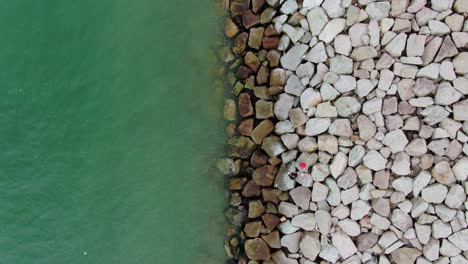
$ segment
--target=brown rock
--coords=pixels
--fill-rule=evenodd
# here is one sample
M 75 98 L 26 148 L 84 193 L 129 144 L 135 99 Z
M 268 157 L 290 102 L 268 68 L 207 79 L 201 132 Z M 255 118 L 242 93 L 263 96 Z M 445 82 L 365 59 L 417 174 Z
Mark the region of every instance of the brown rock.
M 259 197 L 261 194 L 261 187 L 256 184 L 255 181 L 251 180 L 247 182 L 247 183 L 244 187 L 242 193 L 243 196 L 248 198 L 255 197 Z
M 248 37 L 248 33 L 246 32 L 242 32 L 235 37 L 233 45 L 233 52 L 236 54 L 240 54 L 245 50 L 247 43 Z
M 229 179 L 228 188 L 229 190 L 234 191 L 241 190 L 246 182 L 247 182 L 247 179 L 245 178 L 231 178 Z
M 273 25 L 270 25 L 265 29 L 264 36 L 268 37 L 273 36 L 277 36 L 278 34 L 278 33 L 275 29 Z
M 238 104 L 240 116 L 244 117 L 248 117 L 254 115 L 254 109 L 251 102 L 250 97 L 251 96 L 247 93 L 241 93 L 239 96 L 238 100 Z
M 264 188 L 262 190 L 262 196 L 264 201 L 273 203 L 274 204 L 279 204 L 280 200 L 279 198 L 282 193 L 283 192 L 278 189 Z
M 279 51 L 277 50 L 270 50 L 267 54 L 267 56 L 266 57 L 271 67 L 277 67 L 279 64 L 280 59 L 281 55 Z
M 280 237 L 280 235 L 278 231 L 274 231 L 266 235 L 263 235 L 262 238 L 270 247 L 270 248 L 277 249 L 281 248 Z
M 280 219 L 277 215 L 271 214 L 264 214 L 262 217 L 263 222 L 265 225 L 267 229 L 271 231 L 275 229 L 276 226 L 280 223 Z
M 247 10 L 242 16 L 242 22 L 244 26 L 244 27 L 248 29 L 256 25 L 260 24 L 260 15 L 254 14 L 251 10 Z
M 256 218 L 262 216 L 265 212 L 265 208 L 262 203 L 261 200 L 254 200 L 249 202 L 249 206 L 248 215 L 249 218 Z
M 256 28 L 252 28 L 250 29 L 250 33 L 248 43 L 249 46 L 254 49 L 260 49 L 261 44 L 264 31 L 264 29 L 263 27 L 260 27 Z
M 268 119 L 265 119 L 252 131 L 251 136 L 252 139 L 255 143 L 260 145 L 265 137 L 269 135 L 274 129 L 274 125 L 273 122 Z
M 249 68 L 242 65 L 237 68 L 236 75 L 238 78 L 245 79 L 253 75 L 253 71 Z
M 252 132 L 254 124 L 254 120 L 253 118 L 249 118 L 249 119 L 244 120 L 239 123 L 238 130 L 241 135 L 246 136 L 250 136 Z
M 290 110 L 289 115 L 290 120 L 294 127 L 298 127 L 304 125 L 307 121 L 309 119 L 306 114 L 305 114 L 301 108 L 295 108 Z
M 272 185 L 274 181 L 277 170 L 277 168 L 273 165 L 265 165 L 263 166 L 258 168 L 254 171 L 252 176 L 254 181 L 259 185 L 264 187 Z
M 244 159 L 249 157 L 252 153 L 256 147 L 256 144 L 247 137 L 240 136 L 236 137 L 233 137 L 226 141 L 226 151 L 229 157 L 237 157 L 242 158 Z
M 252 238 L 257 237 L 259 236 L 262 224 L 262 222 L 260 221 L 256 221 L 254 222 L 253 222 L 245 224 L 244 231 L 247 236 Z
M 270 86 L 285 86 L 287 81 L 289 78 L 291 74 L 292 73 L 288 71 L 280 68 L 276 68 L 272 70 L 270 74 Z
M 236 132 L 237 126 L 235 123 L 229 123 L 226 127 L 225 131 L 227 136 L 229 137 L 233 137 L 234 136 Z
M 258 85 L 262 85 L 267 83 L 269 79 L 269 71 L 268 67 L 262 66 L 261 66 L 257 74 L 256 79 Z M 264 97 L 263 99 L 265 99 Z
M 250 0 L 232 0 L 231 3 L 230 8 L 231 16 L 234 17 L 243 15 L 249 8 L 249 4 Z
M 232 38 L 238 34 L 239 33 L 239 29 L 237 25 L 233 22 L 231 18 L 227 18 L 224 25 L 224 29 L 225 33 L 228 38 Z
M 259 58 L 253 53 L 249 51 L 250 52 L 247 52 L 244 58 L 244 61 L 247 66 L 252 70 L 255 72 L 257 72 L 261 65 L 261 62 Z
M 253 12 L 258 13 L 261 11 L 264 6 L 266 1 L 264 0 L 252 0 L 252 8 Z
M 245 242 L 245 252 L 248 258 L 254 260 L 268 260 L 271 258 L 270 253 L 270 249 L 266 243 L 260 238 L 256 238 L 254 239 L 250 239 Z
M 256 102 L 255 106 L 256 118 L 259 119 L 266 119 L 272 117 L 273 117 L 273 103 L 269 101 L 266 101 L 262 99 Z
M 279 38 L 277 37 L 264 37 L 262 40 L 262 45 L 264 49 L 269 50 L 277 48 L 279 43 Z
M 261 150 L 256 150 L 252 155 L 250 161 L 251 166 L 255 168 L 257 168 L 267 164 L 269 156 Z

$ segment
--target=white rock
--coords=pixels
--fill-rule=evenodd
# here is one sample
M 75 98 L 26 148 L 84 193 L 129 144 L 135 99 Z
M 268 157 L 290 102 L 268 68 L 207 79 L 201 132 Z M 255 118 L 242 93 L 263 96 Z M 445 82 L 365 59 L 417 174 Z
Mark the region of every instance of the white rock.
M 381 112 L 382 106 L 382 98 L 379 98 L 377 97 L 365 102 L 363 105 L 362 112 L 367 115 L 373 114 L 374 113 Z
M 438 63 L 432 63 L 422 68 L 417 72 L 416 77 L 423 77 L 435 80 L 438 79 L 440 71 L 440 64 Z
M 409 193 L 413 191 L 413 179 L 409 177 L 399 177 L 392 182 L 392 187 L 396 190 L 405 194 L 405 196 L 409 194 Z
M 330 172 L 331 174 L 335 179 L 339 177 L 343 173 L 347 166 L 348 162 L 348 158 L 345 153 L 339 152 L 335 155 L 335 156 L 330 166 Z
M 302 238 L 299 245 L 300 251 L 306 257 L 312 261 L 314 261 L 319 254 L 321 250 L 321 247 L 319 238 L 320 234 L 317 232 L 306 232 Z
M 448 81 L 452 81 L 456 79 L 456 76 L 452 62 L 448 61 L 444 61 L 441 63 L 440 70 L 440 75 L 443 79 Z
M 359 112 L 361 108 L 361 104 L 359 102 L 356 98 L 344 96 L 339 98 L 335 101 L 335 106 L 337 109 L 338 115 L 342 117 L 347 117 L 351 116 L 351 115 Z
M 353 71 L 353 61 L 352 59 L 342 55 L 338 55 L 330 59 L 330 71 L 334 72 L 337 74 L 351 74 Z
M 439 12 L 441 12 L 451 8 L 453 3 L 453 0 L 431 0 L 431 8 L 436 11 Z
M 307 54 L 305 57 L 305 59 L 311 62 L 316 63 L 324 62 L 328 59 L 327 54 L 325 48 L 325 44 L 324 46 L 323 42 L 320 42 L 314 46 Z M 320 69 L 318 65 L 317 67 L 317 74 L 320 74 L 319 69 Z M 328 72 L 328 67 L 325 72 L 323 72 L 324 75 L 327 70 Z
M 363 217 L 368 214 L 371 208 L 371 207 L 368 203 L 368 202 L 361 200 L 357 200 L 352 203 L 351 210 L 350 218 L 353 220 L 359 220 Z
M 350 36 L 342 34 L 341 34 L 337 36 L 336 36 L 334 40 L 334 48 L 336 53 L 341 54 L 347 56 L 349 56 L 352 49 Z
M 449 237 L 452 233 L 452 230 L 449 224 L 445 223 L 440 220 L 436 220 L 432 225 L 432 236 L 437 239 L 441 238 L 445 238 Z
M 330 126 L 331 122 L 330 118 L 312 118 L 307 121 L 306 126 L 304 133 L 309 136 L 313 136 L 318 135 L 328 130 L 329 126 Z
M 455 164 L 452 168 L 452 170 L 457 180 L 463 182 L 467 180 L 468 176 L 468 157 L 463 157 L 455 163 Z
M 411 56 L 413 56 L 418 57 L 423 55 L 426 38 L 427 37 L 423 35 L 411 34 L 408 38 L 407 42 L 406 51 L 406 55 L 410 57 Z
M 316 118 L 317 117 L 337 117 L 337 111 L 335 106 L 334 106 L 329 102 L 325 102 L 317 105 L 315 113 Z
M 291 221 L 291 225 L 303 229 L 307 231 L 310 231 L 315 229 L 316 222 L 315 217 L 313 213 L 303 213 L 305 214 L 300 214 L 293 217 Z
M 391 71 L 387 69 L 383 69 L 380 73 L 380 78 L 378 86 L 379 89 L 386 91 L 388 91 L 392 82 L 394 77 L 394 73 Z
M 411 156 L 419 157 L 427 153 L 427 149 L 426 142 L 424 139 L 420 138 L 414 138 L 405 148 L 405 152 Z
M 431 235 L 431 227 L 428 225 L 423 225 L 416 223 L 415 224 L 415 229 L 417 237 L 422 244 L 426 244 L 429 242 Z
M 461 185 L 455 184 L 450 189 L 446 197 L 445 202 L 445 203 L 448 207 L 456 209 L 460 207 L 466 200 L 466 196 L 463 188 Z
M 312 200 L 313 202 L 317 202 L 326 200 L 327 196 L 329 190 L 327 186 L 318 182 L 315 182 L 312 189 Z
M 356 80 L 353 76 L 347 75 L 340 75 L 338 80 L 334 85 L 335 89 L 341 93 L 345 93 L 354 90 L 356 87 Z
M 435 20 L 429 20 L 428 25 L 429 25 L 429 29 L 431 33 L 431 35 L 435 35 L 438 36 L 448 34 L 452 31 L 450 29 L 445 23 Z
M 348 235 L 341 231 L 337 231 L 337 232 L 331 234 L 332 238 L 332 242 L 335 248 L 337 248 L 341 255 L 343 259 L 345 259 L 353 255 L 357 252 L 357 249 L 353 242 L 349 237 Z
M 460 102 L 459 102 L 453 105 L 453 111 L 454 119 L 457 120 L 463 121 L 468 120 L 468 99 L 465 100 Z
M 348 155 L 349 155 L 348 160 L 348 165 L 352 167 L 354 167 L 358 165 L 358 164 L 362 162 L 363 157 L 366 152 L 365 148 L 363 146 L 359 145 L 355 145 L 350 151 Z
M 347 119 L 337 119 L 330 125 L 329 129 L 329 133 L 333 135 L 339 136 L 350 137 L 353 135 L 353 131 L 351 126 L 351 122 Z
M 311 88 L 306 88 L 300 96 L 300 98 L 301 108 L 306 110 L 315 106 L 319 104 L 322 100 L 320 92 L 318 92 Z
M 328 21 L 328 17 L 325 11 L 320 7 L 315 7 L 310 10 L 307 14 L 307 20 L 309 24 L 309 28 L 311 33 L 312 33 L 312 36 L 318 36 L 322 31 Z
M 363 161 L 364 165 L 366 166 L 370 169 L 375 171 L 379 171 L 385 169 L 387 162 L 385 158 L 384 159 L 380 153 L 374 150 L 369 151 L 365 156 L 364 154 Z
M 410 164 L 410 156 L 404 152 L 401 152 L 397 153 L 392 166 L 391 168 L 392 172 L 393 172 L 398 175 L 407 175 L 411 173 Z
M 438 88 L 436 94 L 434 98 L 435 103 L 439 105 L 450 105 L 458 101 L 463 95 L 455 89 L 448 83 L 441 83 Z
M 407 36 L 405 33 L 399 33 L 396 37 L 392 39 L 392 41 L 388 43 L 385 47 L 385 49 L 388 53 L 394 57 L 400 57 L 402 53 L 405 48 L 406 44 Z
M 295 71 L 299 65 L 303 57 L 307 51 L 309 47 L 307 45 L 303 44 L 300 44 L 293 46 L 286 54 L 281 57 L 281 65 L 286 69 L 290 70 Z
M 320 6 L 322 4 L 323 0 L 304 0 L 303 5 L 303 7 L 307 9 L 307 10 L 311 10 L 309 9 Z
M 450 185 L 456 181 L 456 180 L 449 164 L 447 161 L 441 161 L 434 166 L 431 172 L 433 178 L 438 182 L 446 185 Z
M 330 21 L 329 21 L 323 30 L 319 35 L 320 40 L 325 42 L 326 43 L 330 43 L 340 32 L 344 30 L 346 24 L 346 20 L 344 19 L 334 19 Z
M 397 129 L 389 132 L 386 134 L 382 142 L 386 146 L 390 147 L 392 153 L 396 153 L 404 151 L 405 148 L 409 141 L 407 139 L 405 134 L 401 129 Z
M 383 217 L 375 213 L 374 213 L 370 219 L 370 223 L 374 226 L 382 230 L 386 230 L 391 227 L 391 222 L 385 217 Z
M 434 239 L 432 238 L 423 248 L 423 254 L 427 260 L 432 261 L 434 261 L 438 259 L 439 257 L 439 252 L 440 244 L 439 240 Z
M 319 256 L 320 257 L 325 260 L 331 263 L 336 263 L 340 258 L 341 257 L 339 251 L 333 246 L 329 244 L 324 244 L 326 245 L 323 245 L 321 250 Z
M 330 214 L 326 211 L 322 210 L 318 210 L 315 214 L 318 229 L 322 234 L 326 235 L 330 232 L 332 223 L 332 219 Z
M 355 201 L 359 198 L 359 188 L 356 186 L 346 190 L 341 191 L 341 200 L 344 205 L 346 205 L 350 204 Z
M 299 210 L 297 206 L 291 203 L 285 202 L 281 202 L 279 206 L 278 205 L 278 210 L 281 214 L 286 216 L 288 217 L 292 217 L 297 214 Z
M 366 11 L 370 18 L 379 21 L 389 16 L 390 7 L 391 7 L 389 2 L 372 2 L 374 3 L 369 3 L 366 7 L 365 11 Z
M 456 73 L 460 74 L 464 74 L 468 73 L 468 52 L 462 52 L 459 54 L 454 58 L 452 62 L 454 66 L 455 70 Z
M 291 14 L 297 10 L 298 8 L 298 6 L 296 0 L 286 0 L 283 4 L 280 9 L 281 12 L 285 14 Z
M 413 98 L 409 100 L 410 105 L 414 106 L 415 107 L 426 107 L 434 104 L 434 99 L 433 101 L 432 97 L 420 97 L 418 98 Z
M 322 5 L 322 6 L 326 11 L 329 17 L 334 18 L 342 17 L 345 13 L 345 8 L 343 8 L 341 0 L 325 0 Z
M 463 251 L 467 251 L 468 249 L 468 229 L 464 229 L 462 230 L 457 232 L 452 235 L 448 238 L 449 241 L 458 248 Z
M 361 233 L 360 226 L 356 221 L 349 219 L 345 219 L 343 220 L 338 222 L 338 227 L 349 236 L 353 237 L 357 236 Z
M 357 119 L 357 123 L 359 132 L 359 136 L 362 140 L 367 141 L 369 140 L 375 135 L 376 131 L 376 127 L 374 123 L 366 116 L 364 115 L 360 115 Z
M 294 97 L 290 95 L 285 93 L 281 93 L 283 94 L 280 94 L 278 99 L 275 103 L 273 109 L 275 116 L 280 120 L 286 120 L 289 116 L 289 111 L 292 109 Z
M 410 228 L 411 228 L 413 224 L 411 216 L 410 216 L 404 212 L 400 209 L 395 209 L 394 211 L 393 209 L 391 220 L 393 225 L 402 231 L 405 232 Z
M 439 204 L 443 202 L 448 192 L 447 188 L 444 185 L 437 183 L 422 189 L 421 195 L 422 199 L 428 203 L 432 203 Z
M 441 244 L 440 251 L 441 255 L 445 256 L 452 257 L 459 255 L 461 252 L 461 250 L 454 245 L 448 240 L 447 239 L 443 239 Z

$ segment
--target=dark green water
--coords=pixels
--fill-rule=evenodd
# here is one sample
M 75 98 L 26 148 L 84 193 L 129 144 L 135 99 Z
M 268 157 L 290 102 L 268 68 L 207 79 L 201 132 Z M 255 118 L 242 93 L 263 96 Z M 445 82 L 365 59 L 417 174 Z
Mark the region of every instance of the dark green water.
M 0 2 L 0 31 L 2 36 L 0 46 L 0 263 L 26 264 L 33 263 L 181 263 L 222 263 L 224 259 L 223 242 L 224 221 L 222 212 L 225 201 L 222 179 L 211 166 L 213 160 L 223 152 L 222 91 L 214 89 L 213 80 L 216 63 L 210 50 L 219 37 L 217 31 L 219 23 L 214 5 L 208 1 L 160 0 L 15 0 Z

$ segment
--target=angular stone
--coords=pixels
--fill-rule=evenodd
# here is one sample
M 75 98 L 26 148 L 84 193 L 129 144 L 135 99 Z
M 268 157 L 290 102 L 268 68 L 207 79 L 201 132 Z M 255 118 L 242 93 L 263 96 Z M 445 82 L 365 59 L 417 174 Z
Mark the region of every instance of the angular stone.
M 263 240 L 259 238 L 254 238 L 256 239 L 250 239 L 246 240 L 245 245 L 245 252 L 248 258 L 254 260 L 268 260 L 271 258 L 270 254 L 270 250 L 268 246 Z
M 283 68 L 290 70 L 295 71 L 301 62 L 302 58 L 305 54 L 307 51 L 309 47 L 307 45 L 303 44 L 299 44 L 294 46 L 285 54 L 285 55 L 281 57 L 280 61 Z

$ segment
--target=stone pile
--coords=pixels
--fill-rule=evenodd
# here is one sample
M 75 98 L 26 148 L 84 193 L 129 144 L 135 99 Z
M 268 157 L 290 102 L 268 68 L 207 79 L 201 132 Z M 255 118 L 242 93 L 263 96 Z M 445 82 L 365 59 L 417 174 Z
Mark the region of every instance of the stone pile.
M 468 189 L 468 50 L 468 0 L 231 0 L 228 4 L 230 15 L 226 20 L 224 28 L 227 37 L 233 39 L 232 47 L 224 50 L 223 57 L 232 73 L 228 79 L 235 99 L 226 99 L 224 117 L 232 122 L 227 129 L 229 137 L 226 143 L 227 158 L 218 161 L 218 168 L 227 177 L 227 188 L 231 191 L 230 206 L 225 213 L 229 223 L 225 248 L 232 263 L 264 264 L 359 263 L 468 263 L 468 218 L 466 196 Z M 298 178 L 292 179 L 288 172 L 298 172 Z

